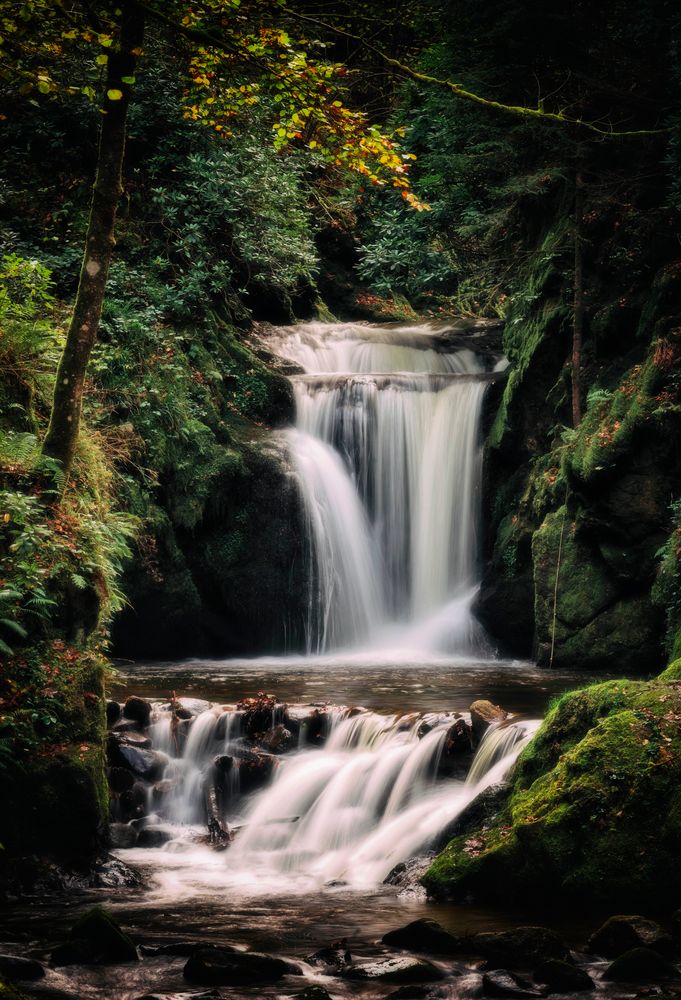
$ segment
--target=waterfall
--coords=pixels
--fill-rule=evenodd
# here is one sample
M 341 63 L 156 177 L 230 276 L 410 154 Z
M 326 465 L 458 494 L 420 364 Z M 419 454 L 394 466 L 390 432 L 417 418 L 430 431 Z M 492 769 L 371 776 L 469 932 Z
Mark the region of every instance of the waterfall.
M 378 642 L 400 625 L 415 642 L 450 652 L 479 652 L 484 640 L 469 611 L 477 580 L 478 533 L 477 528 L 481 467 L 479 431 L 482 400 L 491 375 L 471 349 L 453 349 L 429 326 L 387 328 L 367 325 L 309 323 L 276 331 L 270 344 L 278 354 L 305 370 L 292 378 L 297 408 L 296 428 L 287 434 L 306 515 L 310 561 L 307 633 L 308 653 Z
M 237 832 L 225 858 L 224 873 L 232 873 L 242 886 L 277 886 L 296 891 L 337 881 L 359 889 L 382 883 L 395 865 L 432 848 L 442 834 L 480 792 L 503 779 L 539 724 L 533 721 L 513 721 L 489 728 L 474 756 L 467 778 L 452 776 L 448 735 L 460 714 L 433 713 L 398 716 L 338 707 L 329 709 L 325 740 L 322 746 L 301 746 L 279 757 L 269 782 L 245 795 L 235 779 L 223 804 L 223 817 Z M 151 820 L 175 823 L 176 838 L 159 853 L 173 865 L 172 857 L 196 843 L 197 825 L 205 822 L 204 783 L 218 754 L 248 754 L 251 743 L 242 730 L 243 712 L 213 706 L 195 718 L 169 765 L 171 791 L 157 807 L 159 815 Z M 155 740 L 172 750 L 163 721 L 152 728 Z M 302 722 L 310 710 L 280 707 Z

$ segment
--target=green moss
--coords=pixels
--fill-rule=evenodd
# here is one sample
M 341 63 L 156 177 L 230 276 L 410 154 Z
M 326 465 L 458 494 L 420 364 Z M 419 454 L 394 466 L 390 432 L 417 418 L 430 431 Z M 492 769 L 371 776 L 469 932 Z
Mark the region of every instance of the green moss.
M 628 907 L 673 907 L 681 891 L 681 741 L 676 720 L 681 709 L 681 690 L 660 680 L 652 682 L 612 682 L 568 694 L 555 703 L 538 733 L 519 760 L 508 805 L 495 828 L 452 841 L 428 871 L 424 883 L 434 896 L 457 896 L 468 891 L 482 898 L 506 897 L 513 891 L 528 899 L 577 903 L 588 897 L 592 903 Z
M 19 991 L 15 986 L 0 978 L 0 1000 L 28 1000 L 25 994 Z

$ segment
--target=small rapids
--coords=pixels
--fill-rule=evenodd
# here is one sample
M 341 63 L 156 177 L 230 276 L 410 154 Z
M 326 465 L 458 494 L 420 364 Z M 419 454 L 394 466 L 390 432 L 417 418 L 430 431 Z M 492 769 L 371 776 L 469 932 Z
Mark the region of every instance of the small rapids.
M 182 736 L 173 731 L 170 712 L 164 711 L 150 729 L 153 747 L 169 756 L 162 780 L 148 790 L 149 815 L 132 826 L 163 830 L 167 843 L 153 850 L 134 847 L 120 852 L 123 859 L 146 866 L 151 863 L 162 896 L 169 890 L 176 896 L 214 892 L 219 885 L 249 895 L 305 892 L 326 886 L 362 890 L 379 886 L 397 864 L 430 851 L 469 803 L 487 787 L 501 782 L 538 725 L 532 721 L 511 721 L 490 726 L 474 753 L 452 734 L 469 728 L 462 714 L 439 713 L 390 715 L 342 707 L 320 710 L 273 705 L 268 740 L 289 732 L 281 721 L 297 730 L 294 746 L 276 755 L 254 750 L 247 734 L 247 712 L 212 706 L 195 717 Z M 215 852 L 205 842 L 207 799 L 217 777 L 221 819 L 232 830 L 232 841 L 225 850 Z

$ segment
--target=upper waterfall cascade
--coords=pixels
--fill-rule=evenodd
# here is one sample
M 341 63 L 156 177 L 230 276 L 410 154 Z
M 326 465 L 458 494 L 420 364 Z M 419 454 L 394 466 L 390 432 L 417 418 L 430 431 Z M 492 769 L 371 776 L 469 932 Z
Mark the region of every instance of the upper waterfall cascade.
M 398 633 L 400 645 L 456 653 L 483 652 L 484 635 L 469 611 L 477 582 L 478 516 L 481 469 L 480 420 L 483 396 L 492 375 L 479 355 L 467 348 L 454 348 L 429 325 L 396 327 L 344 324 L 309 323 L 278 330 L 270 344 L 278 355 L 302 368 L 301 374 L 292 375 L 297 411 L 296 427 L 287 433 L 305 508 L 310 556 L 307 638 L 308 652 L 394 642 Z

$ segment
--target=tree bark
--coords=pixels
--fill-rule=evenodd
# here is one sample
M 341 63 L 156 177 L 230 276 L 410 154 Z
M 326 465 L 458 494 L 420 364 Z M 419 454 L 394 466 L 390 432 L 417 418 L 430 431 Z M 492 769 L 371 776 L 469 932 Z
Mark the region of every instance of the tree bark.
M 572 421 L 575 428 L 579 426 L 582 415 L 581 392 L 581 369 L 584 328 L 584 288 L 583 265 L 583 232 L 584 186 L 582 171 L 578 169 L 575 179 L 574 226 L 574 271 L 572 369 Z
M 63 353 L 58 366 L 50 420 L 42 448 L 42 454 L 59 462 L 67 477 L 71 468 L 78 438 L 87 365 L 98 334 L 109 268 L 115 244 L 114 234 L 117 208 L 122 191 L 122 170 L 126 141 L 126 123 L 132 83 L 144 35 L 144 15 L 134 0 L 121 3 L 119 47 L 110 53 L 108 60 L 96 173 L 91 202 L 84 255 L 75 303 Z

